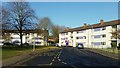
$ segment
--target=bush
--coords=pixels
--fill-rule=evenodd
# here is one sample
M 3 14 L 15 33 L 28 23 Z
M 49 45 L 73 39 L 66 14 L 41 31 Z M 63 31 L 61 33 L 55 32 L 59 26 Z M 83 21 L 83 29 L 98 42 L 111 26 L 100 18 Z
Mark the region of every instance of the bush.
M 112 48 L 116 48 L 117 46 L 117 42 L 112 42 L 111 45 Z

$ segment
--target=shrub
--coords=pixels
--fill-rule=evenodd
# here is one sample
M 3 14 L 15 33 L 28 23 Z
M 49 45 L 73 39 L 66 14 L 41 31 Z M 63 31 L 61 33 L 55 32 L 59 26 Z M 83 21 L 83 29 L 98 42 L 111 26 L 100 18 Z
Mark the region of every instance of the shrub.
M 117 42 L 112 42 L 111 45 L 112 48 L 116 48 L 117 46 Z

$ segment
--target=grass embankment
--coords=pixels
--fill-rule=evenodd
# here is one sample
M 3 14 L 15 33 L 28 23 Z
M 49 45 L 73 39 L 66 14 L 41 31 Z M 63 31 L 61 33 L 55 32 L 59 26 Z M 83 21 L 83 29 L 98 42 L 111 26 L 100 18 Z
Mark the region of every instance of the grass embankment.
M 11 47 L 13 46 L 9 47 L 4 47 L 6 46 L 2 47 L 2 57 L 3 61 L 5 59 L 11 58 L 17 56 L 18 56 L 29 53 L 33 52 L 32 50 L 32 46 L 26 47 L 19 47 L 21 46 L 17 47 Z M 50 49 L 51 48 L 56 48 L 58 47 L 50 46 L 38 46 L 34 47 L 36 48 L 34 52 L 40 51 L 46 51 Z
M 99 50 L 111 53 L 116 54 L 120 54 L 120 50 L 111 48 L 101 48 L 96 50 Z

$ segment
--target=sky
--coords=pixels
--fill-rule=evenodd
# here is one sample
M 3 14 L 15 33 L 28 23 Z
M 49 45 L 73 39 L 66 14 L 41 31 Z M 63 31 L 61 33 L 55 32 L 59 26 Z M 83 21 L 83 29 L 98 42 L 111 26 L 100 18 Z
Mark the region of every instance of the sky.
M 72 28 L 83 26 L 84 23 L 91 24 L 99 23 L 100 19 L 102 19 L 106 22 L 108 21 L 117 20 L 118 18 L 118 3 L 116 2 L 30 2 L 31 7 L 35 10 L 36 14 L 39 18 L 48 17 L 50 18 L 53 23 L 57 25 L 64 26 Z
M 99 23 L 102 18 L 105 22 L 115 20 L 119 19 L 118 18 L 118 2 L 29 2 L 29 3 L 32 8 L 33 9 L 34 9 L 37 16 L 39 18 L 49 17 L 51 20 L 53 24 L 67 27 L 72 28 L 74 28 L 79 27 L 84 25 L 84 23 L 88 24 L 92 24 Z M 5 4 L 4 2 L 3 4 Z

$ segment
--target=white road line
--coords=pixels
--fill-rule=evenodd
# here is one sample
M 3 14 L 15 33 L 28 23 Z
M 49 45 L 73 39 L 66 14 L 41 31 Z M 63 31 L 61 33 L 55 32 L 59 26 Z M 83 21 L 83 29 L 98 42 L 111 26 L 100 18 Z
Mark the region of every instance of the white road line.
M 70 65 L 74 68 L 79 68 L 73 65 Z
M 64 62 L 64 64 L 68 64 L 66 63 Z
M 57 60 L 62 61 L 60 59 Z
M 56 59 L 56 57 L 53 58 Z
M 54 59 L 51 61 L 56 61 Z
M 63 64 L 67 64 L 68 63 L 62 62 Z
M 52 61 L 51 63 L 48 65 L 52 65 Z
M 49 65 L 51 64 L 38 64 L 38 66 L 43 66 L 46 65 L 44 66 Z

